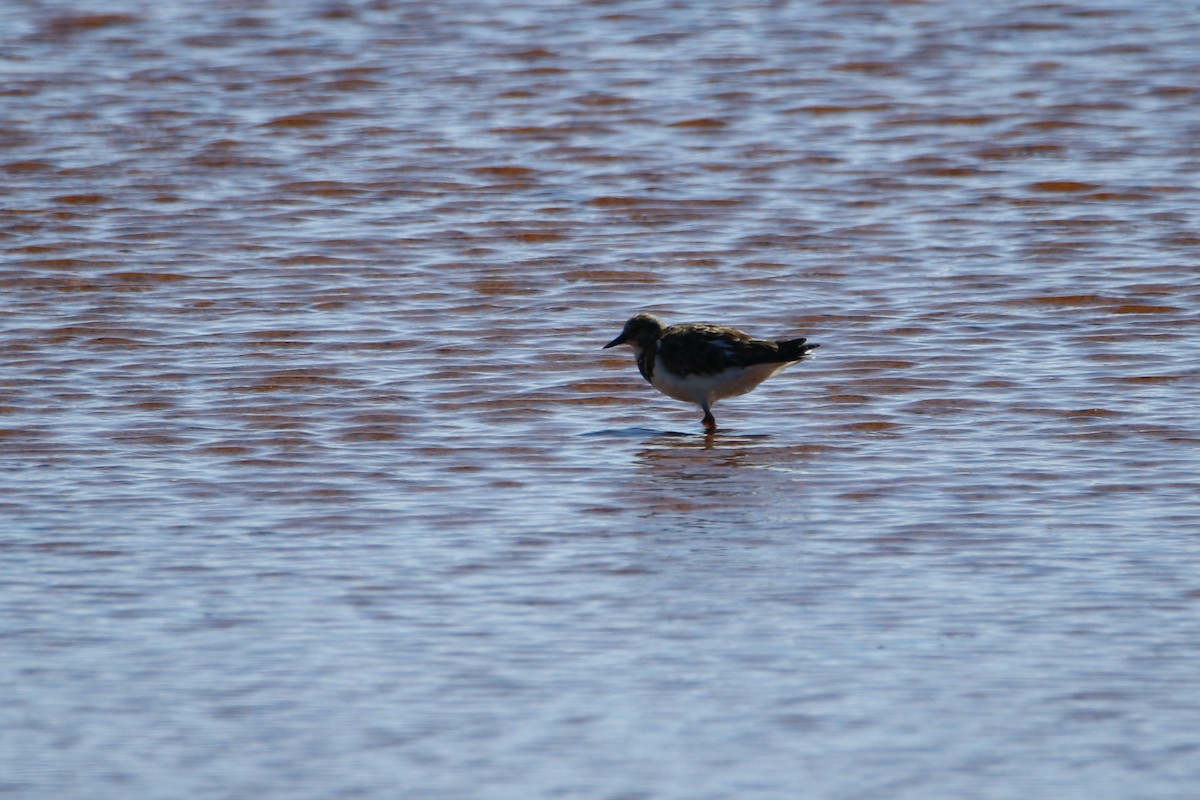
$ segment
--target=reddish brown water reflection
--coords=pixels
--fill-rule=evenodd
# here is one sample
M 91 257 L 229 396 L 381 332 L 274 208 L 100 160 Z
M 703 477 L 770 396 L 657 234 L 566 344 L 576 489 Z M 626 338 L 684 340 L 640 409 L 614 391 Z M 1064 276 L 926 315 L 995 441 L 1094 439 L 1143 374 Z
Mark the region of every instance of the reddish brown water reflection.
M 1174 4 L 785 3 L 378 3 L 36 3 L 1 11 L 0 173 L 6 194 L 0 214 L 0 496 L 6 729 L 17 733 L 0 787 L 19 796 L 392 796 L 448 797 L 1009 797 L 1035 785 L 1065 797 L 1183 796 L 1196 786 L 1197 654 L 1198 401 L 1197 18 Z M 625 356 L 598 350 L 637 309 L 821 341 L 820 357 L 721 407 L 726 431 L 700 436 L 695 411 L 653 393 Z

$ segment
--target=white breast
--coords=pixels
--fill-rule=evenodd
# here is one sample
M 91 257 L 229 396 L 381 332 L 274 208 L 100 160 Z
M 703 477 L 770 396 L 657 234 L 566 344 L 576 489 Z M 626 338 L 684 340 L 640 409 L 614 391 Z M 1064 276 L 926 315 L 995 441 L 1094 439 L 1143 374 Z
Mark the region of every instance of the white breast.
M 691 375 L 681 378 L 668 372 L 659 356 L 655 363 L 652 385 L 662 393 L 675 399 L 703 406 L 706 401 L 710 404 L 720 399 L 744 394 L 752 390 L 772 375 L 790 364 L 762 364 L 744 368 L 733 368 L 714 375 Z

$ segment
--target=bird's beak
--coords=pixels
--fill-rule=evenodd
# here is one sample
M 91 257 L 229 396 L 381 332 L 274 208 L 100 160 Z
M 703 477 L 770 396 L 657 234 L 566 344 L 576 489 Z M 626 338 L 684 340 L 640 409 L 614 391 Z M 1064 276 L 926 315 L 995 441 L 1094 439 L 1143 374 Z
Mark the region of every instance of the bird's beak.
M 626 342 L 626 337 L 625 332 L 623 332 L 613 340 L 604 346 L 602 349 L 607 349 L 621 344 Z

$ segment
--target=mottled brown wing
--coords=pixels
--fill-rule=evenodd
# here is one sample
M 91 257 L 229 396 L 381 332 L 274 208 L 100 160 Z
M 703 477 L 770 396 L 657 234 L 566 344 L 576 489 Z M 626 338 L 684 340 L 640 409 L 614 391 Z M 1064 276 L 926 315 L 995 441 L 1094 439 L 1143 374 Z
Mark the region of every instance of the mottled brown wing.
M 678 375 L 709 375 L 719 373 L 727 369 L 745 367 L 757 364 L 787 361 L 787 357 L 781 354 L 776 343 L 759 340 L 734 329 L 708 325 L 694 324 L 669 327 L 659 342 L 658 353 L 667 369 Z

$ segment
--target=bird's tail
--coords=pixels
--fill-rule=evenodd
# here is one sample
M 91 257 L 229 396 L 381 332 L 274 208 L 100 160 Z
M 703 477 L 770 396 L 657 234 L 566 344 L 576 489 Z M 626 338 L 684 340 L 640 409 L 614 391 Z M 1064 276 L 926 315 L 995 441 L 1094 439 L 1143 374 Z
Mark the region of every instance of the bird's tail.
M 776 342 L 780 355 L 789 361 L 799 361 L 808 357 L 811 351 L 819 347 L 819 344 L 806 344 L 806 338 L 799 338 L 790 340 Z

